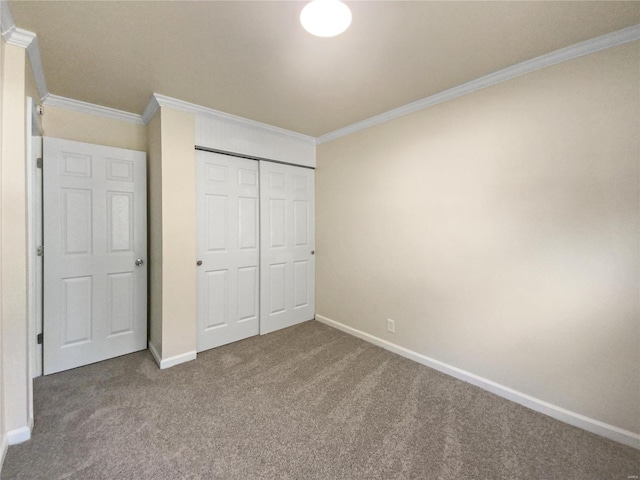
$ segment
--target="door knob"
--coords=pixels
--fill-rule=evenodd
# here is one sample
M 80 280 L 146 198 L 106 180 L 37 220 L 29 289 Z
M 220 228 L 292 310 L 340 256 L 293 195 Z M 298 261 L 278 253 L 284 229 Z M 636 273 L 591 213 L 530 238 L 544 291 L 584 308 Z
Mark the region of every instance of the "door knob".
M 199 260 L 196 262 L 197 266 L 201 266 L 203 262 L 200 260 Z
M 135 265 L 138 266 L 138 267 L 143 265 L 144 263 L 144 261 L 140 258 L 135 261 Z
M 311 253 L 311 255 L 314 255 L 315 254 L 315 250 L 312 250 Z

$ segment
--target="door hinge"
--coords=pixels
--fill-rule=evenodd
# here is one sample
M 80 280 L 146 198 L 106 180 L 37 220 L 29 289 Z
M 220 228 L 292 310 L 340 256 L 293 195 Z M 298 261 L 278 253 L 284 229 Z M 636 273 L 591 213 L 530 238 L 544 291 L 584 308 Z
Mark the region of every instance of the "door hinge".
M 41 157 L 37 158 L 36 163 L 37 168 L 42 168 L 43 166 L 43 159 L 44 158 Z
M 38 246 L 36 250 L 37 256 L 43 256 L 44 252 L 44 247 L 42 246 Z
M 43 344 L 43 333 L 39 333 L 38 335 L 37 333 L 37 344 L 39 345 Z

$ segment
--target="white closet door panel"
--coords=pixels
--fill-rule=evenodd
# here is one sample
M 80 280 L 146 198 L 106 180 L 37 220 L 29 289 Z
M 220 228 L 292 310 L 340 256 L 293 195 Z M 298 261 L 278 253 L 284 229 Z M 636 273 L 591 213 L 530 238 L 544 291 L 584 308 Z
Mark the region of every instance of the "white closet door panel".
M 224 326 L 228 326 L 229 314 L 229 304 L 228 300 L 229 284 L 229 272 L 226 268 L 221 270 L 211 270 L 205 272 L 206 291 L 205 316 L 204 331 L 207 332 L 217 327 Z
M 243 267 L 238 269 L 238 322 L 247 322 L 259 319 L 259 268 L 256 266 Z
M 215 153 L 198 151 L 196 156 L 197 170 L 198 260 L 203 263 L 197 266 L 198 316 L 197 349 L 202 351 L 239 340 L 259 333 L 259 233 L 258 162 Z
M 261 235 L 261 316 L 260 331 L 263 334 L 315 318 L 315 233 L 314 170 L 269 162 L 260 162 Z
M 99 361 L 146 348 L 147 329 L 147 268 L 145 264 L 136 267 L 136 259 L 146 260 L 146 153 L 45 137 L 43 166 L 44 244 L 44 373 L 48 374 Z

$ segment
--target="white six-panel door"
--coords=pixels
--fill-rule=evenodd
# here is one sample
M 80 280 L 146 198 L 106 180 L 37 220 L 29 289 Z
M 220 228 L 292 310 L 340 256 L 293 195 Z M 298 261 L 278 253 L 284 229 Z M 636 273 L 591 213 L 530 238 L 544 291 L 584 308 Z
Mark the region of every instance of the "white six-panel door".
M 146 153 L 45 137 L 43 166 L 44 257 L 44 373 L 49 374 L 144 349 L 147 343 L 147 309 L 146 226 Z
M 314 318 L 315 312 L 315 199 L 314 170 L 305 168 L 268 162 L 260 162 L 261 245 L 261 294 L 260 333 L 264 334 Z
M 259 334 L 259 203 L 258 162 L 216 153 L 196 151 L 197 171 L 197 250 L 198 254 L 197 277 L 198 326 L 197 339 L 197 350 L 202 351 Z

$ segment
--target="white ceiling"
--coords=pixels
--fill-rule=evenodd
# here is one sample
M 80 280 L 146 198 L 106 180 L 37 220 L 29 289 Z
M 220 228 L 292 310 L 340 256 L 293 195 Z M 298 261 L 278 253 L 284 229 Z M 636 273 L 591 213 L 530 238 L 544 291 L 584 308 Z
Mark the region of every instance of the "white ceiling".
M 305 1 L 9 1 L 16 26 L 37 33 L 48 89 L 56 95 L 141 114 L 153 92 L 316 137 L 512 65 L 573 44 L 640 23 L 640 2 L 524 1 L 500 2 L 346 1 L 353 13 L 353 23 L 344 35 L 329 39 L 312 37 L 300 27 L 298 17 Z

